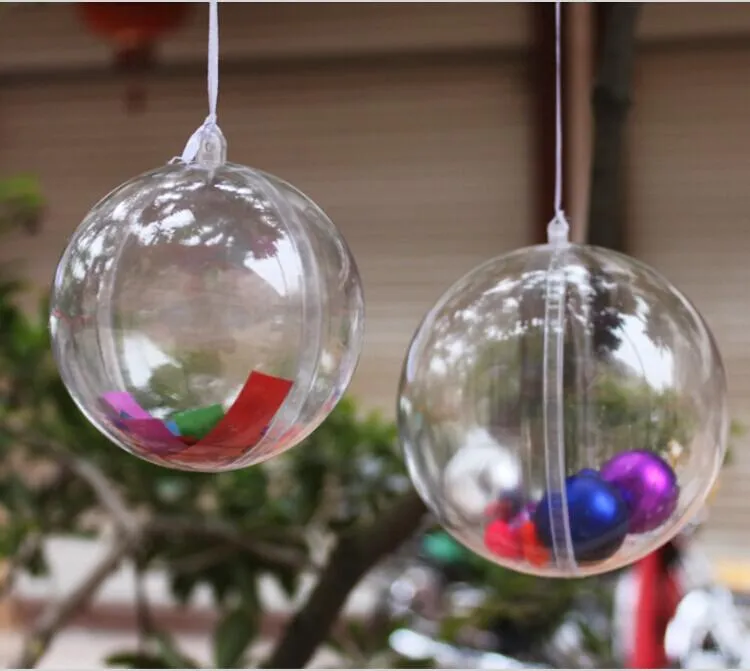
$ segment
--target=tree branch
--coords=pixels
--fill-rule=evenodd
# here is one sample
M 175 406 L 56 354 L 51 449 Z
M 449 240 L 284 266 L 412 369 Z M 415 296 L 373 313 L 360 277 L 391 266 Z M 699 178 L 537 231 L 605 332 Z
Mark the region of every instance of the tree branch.
M 41 615 L 26 638 L 22 651 L 11 668 L 33 668 L 43 656 L 56 635 L 94 596 L 103 583 L 118 567 L 123 559 L 135 553 L 151 535 L 199 537 L 209 543 L 222 543 L 251 556 L 256 560 L 271 564 L 282 565 L 299 572 L 311 566 L 305 554 L 293 548 L 288 548 L 248 538 L 232 526 L 218 520 L 198 520 L 165 516 L 138 521 L 118 492 L 117 486 L 94 464 L 67 453 L 61 448 L 47 446 L 47 450 L 65 470 L 84 481 L 91 489 L 99 503 L 115 524 L 118 532 L 117 538 L 107 554 L 91 571 L 80 584 L 61 601 L 49 605 Z M 19 553 L 16 563 L 22 559 Z
M 120 494 L 115 483 L 106 476 L 104 472 L 94 464 L 72 454 L 65 448 L 59 444 L 42 436 L 18 435 L 4 427 L 2 433 L 6 439 L 24 444 L 34 450 L 46 453 L 63 468 L 73 475 L 84 481 L 91 489 L 99 503 L 110 516 L 120 532 L 129 535 L 137 528 L 138 524 L 135 516 L 129 509 L 126 503 Z
M 8 668 L 26 669 L 35 667 L 45 653 L 55 636 L 93 597 L 104 582 L 118 567 L 122 560 L 137 547 L 140 535 L 135 534 L 119 536 L 108 552 L 79 585 L 66 596 L 62 601 L 50 604 L 40 616 L 27 636 L 22 650 L 17 659 L 10 664 Z
M 249 538 L 234 527 L 219 520 L 202 520 L 165 516 L 158 516 L 149 521 L 147 529 L 150 534 L 161 536 L 202 538 L 208 543 L 219 543 L 233 547 L 260 562 L 282 566 L 297 571 L 315 568 L 304 552 L 299 551 L 293 548 Z
M 376 521 L 340 538 L 323 571 L 317 584 L 304 605 L 291 620 L 262 668 L 305 668 L 318 648 L 327 638 L 351 592 L 365 575 L 386 556 L 394 552 L 417 531 L 426 511 L 425 505 L 413 490 L 404 496 L 388 511 Z
M 9 595 L 13 588 L 18 574 L 25 564 L 30 561 L 42 546 L 43 540 L 43 536 L 37 533 L 33 533 L 26 536 L 15 554 L 10 557 L 6 564 L 3 579 L 0 585 L 0 602 Z
M 137 550 L 145 538 L 144 526 L 138 524 L 136 517 L 128 508 L 113 482 L 95 465 L 68 453 L 56 444 L 36 441 L 35 447 L 41 447 L 51 454 L 60 465 L 70 473 L 84 481 L 91 489 L 102 507 L 111 517 L 117 528 L 117 536 L 109 551 L 74 590 L 59 602 L 53 602 L 44 610 L 27 636 L 20 655 L 10 668 L 33 668 L 45 653 L 55 636 L 93 597 L 106 579 L 116 570 L 123 559 Z
M 69 454 L 61 449 L 54 452 L 56 460 L 65 468 L 85 482 L 90 487 L 100 504 L 112 519 L 118 530 L 126 536 L 132 535 L 140 531 L 136 516 L 132 513 L 119 493 L 116 485 L 94 464 Z
M 144 585 L 145 569 L 139 557 L 134 553 L 133 560 L 133 564 L 135 583 L 135 603 L 138 643 L 138 651 L 141 652 L 145 651 L 148 638 L 153 635 L 156 629 L 153 619 L 147 592 Z

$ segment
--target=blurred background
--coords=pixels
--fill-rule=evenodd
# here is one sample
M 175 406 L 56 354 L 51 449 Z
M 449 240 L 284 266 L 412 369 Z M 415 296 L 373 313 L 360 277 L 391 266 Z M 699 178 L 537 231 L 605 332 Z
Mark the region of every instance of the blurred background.
M 358 260 L 368 300 L 365 350 L 348 398 L 306 444 L 265 467 L 214 477 L 174 473 L 138 462 L 97 436 L 71 406 L 52 366 L 42 305 L 59 255 L 88 208 L 116 185 L 177 155 L 206 114 L 206 3 L 44 3 L 24 2 L 0 6 L 0 396 L 0 508 L 0 553 L 4 558 L 0 608 L 0 664 L 18 668 L 118 667 L 147 668 L 225 667 L 393 666 L 656 668 L 661 665 L 729 669 L 750 661 L 742 604 L 750 586 L 750 440 L 742 429 L 750 419 L 750 267 L 745 246 L 750 170 L 750 5 L 739 3 L 564 3 L 566 205 L 576 238 L 623 250 L 661 270 L 699 306 L 718 339 L 727 367 L 735 431 L 731 455 L 705 520 L 654 560 L 673 593 L 644 600 L 648 566 L 595 580 L 559 583 L 526 578 L 484 565 L 434 532 L 406 482 L 393 428 L 395 392 L 403 354 L 422 315 L 454 280 L 489 257 L 542 239 L 552 211 L 554 139 L 554 5 L 550 3 L 222 3 L 219 121 L 229 143 L 229 159 L 284 177 L 312 196 L 338 224 Z M 153 520 L 147 533 L 136 521 Z

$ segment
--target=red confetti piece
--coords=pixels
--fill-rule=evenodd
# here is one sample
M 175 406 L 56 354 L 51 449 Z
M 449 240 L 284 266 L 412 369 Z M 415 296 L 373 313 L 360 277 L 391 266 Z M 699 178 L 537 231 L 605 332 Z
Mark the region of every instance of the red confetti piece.
M 550 560 L 550 552 L 541 542 L 538 536 L 536 527 L 533 522 L 529 520 L 520 526 L 520 536 L 523 556 L 530 564 L 540 567 L 549 564 Z
M 186 465 L 208 462 L 215 464 L 230 463 L 242 456 L 259 443 L 269 425 L 288 395 L 293 385 L 292 381 L 253 371 L 250 375 L 235 403 L 231 406 L 222 420 L 203 439 L 181 451 L 178 460 Z
M 253 371 L 248 378 L 236 401 L 213 429 L 201 441 L 191 436 L 174 436 L 163 421 L 148 415 L 148 418 L 132 418 L 125 412 L 118 412 L 117 402 L 123 394 L 114 392 L 107 394 L 101 405 L 116 429 L 127 435 L 127 440 L 134 452 L 163 465 L 200 469 L 202 465 L 212 468 L 226 466 L 245 455 L 261 441 L 274 417 L 286 399 L 293 385 L 292 381 Z
M 500 519 L 495 519 L 486 526 L 484 536 L 484 541 L 485 545 L 490 552 L 499 557 L 510 559 L 519 559 L 523 556 L 520 539 L 516 529 Z

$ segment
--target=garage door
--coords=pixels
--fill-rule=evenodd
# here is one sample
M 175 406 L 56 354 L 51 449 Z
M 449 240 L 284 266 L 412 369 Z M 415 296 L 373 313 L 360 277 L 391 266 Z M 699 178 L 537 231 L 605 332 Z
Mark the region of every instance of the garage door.
M 750 98 L 750 49 L 735 42 L 735 46 L 686 47 L 646 51 L 640 56 L 631 137 L 632 246 L 636 255 L 660 269 L 696 302 L 715 332 L 725 358 L 730 388 L 732 417 L 750 429 L 750 261 L 748 239 L 750 232 L 750 134 L 747 129 Z M 750 496 L 747 489 L 750 476 L 750 433 L 736 441 L 732 463 L 721 481 L 706 536 L 716 554 L 746 556 L 750 549 Z
M 311 195 L 342 229 L 359 261 L 368 303 L 365 351 L 351 391 L 368 405 L 393 415 L 394 395 L 404 350 L 422 314 L 449 284 L 481 260 L 526 242 L 530 215 L 529 200 L 530 95 L 525 62 L 520 56 L 478 55 L 327 62 L 320 65 L 250 66 L 225 70 L 221 78 L 220 123 L 228 139 L 230 160 L 251 165 L 286 178 Z M 5 174 L 27 171 L 39 174 L 49 205 L 45 231 L 38 239 L 18 239 L 2 250 L 2 258 L 23 258 L 33 279 L 46 288 L 65 241 L 92 203 L 116 185 L 175 156 L 206 113 L 204 72 L 197 68 L 193 74 L 164 75 L 152 81 L 147 113 L 129 118 L 123 110 L 121 85 L 106 76 L 17 79 L 0 90 L 0 165 Z

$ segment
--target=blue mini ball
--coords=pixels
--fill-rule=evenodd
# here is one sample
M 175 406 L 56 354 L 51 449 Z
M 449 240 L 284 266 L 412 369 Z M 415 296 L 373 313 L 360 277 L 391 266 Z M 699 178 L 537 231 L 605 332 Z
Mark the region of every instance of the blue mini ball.
M 600 478 L 596 472 L 585 471 L 566 478 L 566 494 L 568 506 L 568 514 L 574 557 L 578 562 L 602 561 L 614 555 L 621 546 L 628 532 L 629 514 L 625 501 L 617 489 Z M 541 500 L 534 513 L 534 521 L 540 541 L 548 548 L 553 548 L 551 515 L 550 514 L 550 497 L 547 493 Z M 552 496 L 552 506 L 559 505 L 559 496 Z

